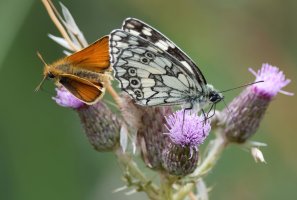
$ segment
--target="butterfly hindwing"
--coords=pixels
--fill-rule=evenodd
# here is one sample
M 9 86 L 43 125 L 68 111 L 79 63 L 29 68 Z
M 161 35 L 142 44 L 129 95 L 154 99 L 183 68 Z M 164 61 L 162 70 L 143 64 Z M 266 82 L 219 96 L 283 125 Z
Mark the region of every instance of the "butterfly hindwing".
M 76 76 L 68 74 L 62 74 L 59 80 L 59 83 L 63 85 L 68 91 L 81 100 L 87 104 L 92 104 L 96 102 L 101 98 L 104 93 L 105 89 L 101 83 L 92 83 L 86 80 Z
M 121 88 L 134 98 L 138 104 L 150 106 L 159 105 L 175 105 L 185 103 L 189 95 L 197 92 L 194 81 L 188 76 L 184 75 L 186 72 L 176 65 L 179 63 L 166 54 L 158 49 L 149 46 L 147 47 L 139 47 L 127 48 L 121 51 L 116 62 L 113 66 L 115 71 L 115 76 L 120 82 Z
M 181 50 L 181 49 L 165 36 L 154 28 L 143 22 L 137 19 L 133 18 L 127 18 L 123 23 L 122 28 L 123 30 L 139 37 L 141 37 L 157 46 L 161 49 L 165 51 L 173 57 L 175 58 L 189 70 L 197 77 L 197 81 L 202 85 L 206 85 L 207 84 L 205 79 L 202 73 L 197 66 L 188 55 Z

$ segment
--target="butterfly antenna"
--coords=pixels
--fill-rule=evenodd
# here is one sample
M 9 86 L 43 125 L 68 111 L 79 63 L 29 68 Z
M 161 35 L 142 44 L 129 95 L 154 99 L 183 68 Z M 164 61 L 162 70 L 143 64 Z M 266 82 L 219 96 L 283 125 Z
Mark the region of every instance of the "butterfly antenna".
M 35 89 L 34 91 L 36 92 L 40 90 L 42 85 L 46 79 L 46 76 L 44 76 L 42 80 Z
M 43 64 L 47 66 L 48 65 L 43 58 L 41 54 L 37 51 L 37 55 L 42 62 Z
M 42 80 L 35 89 L 35 92 L 39 91 L 42 85 L 46 79 L 46 76 L 44 76 Z M 42 62 L 45 66 L 49 66 L 48 65 L 43 58 L 41 54 L 37 51 L 37 55 Z
M 244 85 L 229 89 L 222 91 L 219 92 L 221 93 L 226 92 L 237 89 L 249 86 L 255 84 L 260 83 L 265 81 L 262 80 L 260 81 L 258 81 L 250 83 Z

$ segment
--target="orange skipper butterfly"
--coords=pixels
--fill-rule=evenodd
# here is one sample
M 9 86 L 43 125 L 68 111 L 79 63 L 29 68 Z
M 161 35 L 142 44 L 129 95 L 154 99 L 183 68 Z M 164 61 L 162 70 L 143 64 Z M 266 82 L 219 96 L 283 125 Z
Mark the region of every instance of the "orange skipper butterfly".
M 50 65 L 47 65 L 42 58 L 40 54 L 38 55 L 45 65 L 43 73 L 44 77 L 40 84 L 37 87 L 35 91 L 38 91 L 46 79 L 53 79 L 58 86 L 61 85 L 65 87 L 69 92 L 82 101 L 87 104 L 93 104 L 97 102 L 103 95 L 105 90 L 105 84 L 109 84 L 110 76 L 108 72 L 112 71 L 111 70 L 110 66 L 109 47 L 109 36 L 105 36 L 103 37 L 87 47 L 83 49 L 57 61 Z

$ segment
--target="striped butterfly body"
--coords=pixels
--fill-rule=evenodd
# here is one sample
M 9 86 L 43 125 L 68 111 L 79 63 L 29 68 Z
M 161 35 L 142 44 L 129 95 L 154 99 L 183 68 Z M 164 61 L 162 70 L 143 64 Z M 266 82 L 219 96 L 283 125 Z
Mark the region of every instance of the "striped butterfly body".
M 193 61 L 181 50 L 172 42 L 159 32 L 150 26 L 139 20 L 131 18 L 127 18 L 124 22 L 122 28 L 113 31 L 110 35 L 109 49 L 111 57 L 111 64 L 114 69 L 116 78 L 120 83 L 120 87 L 132 97 L 136 103 L 145 106 L 161 106 L 182 105 L 186 109 L 190 109 L 194 108 L 198 110 L 209 104 L 214 105 L 223 99 L 223 96 L 207 83 L 202 73 Z

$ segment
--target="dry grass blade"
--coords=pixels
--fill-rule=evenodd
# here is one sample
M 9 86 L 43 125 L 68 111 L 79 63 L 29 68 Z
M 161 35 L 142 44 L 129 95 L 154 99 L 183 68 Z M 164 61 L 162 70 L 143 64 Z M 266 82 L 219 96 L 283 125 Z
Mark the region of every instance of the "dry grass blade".
M 67 32 L 59 20 L 57 16 L 59 16 L 60 19 L 61 17 L 51 1 L 49 0 L 42 0 L 43 3 L 50 17 L 57 28 L 60 32 L 63 37 L 69 44 L 69 45 L 74 52 L 79 50 L 76 46 L 71 40 Z

